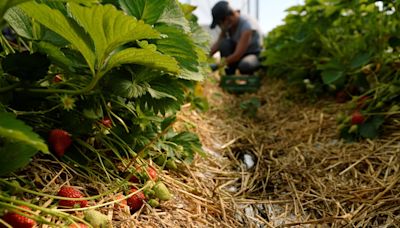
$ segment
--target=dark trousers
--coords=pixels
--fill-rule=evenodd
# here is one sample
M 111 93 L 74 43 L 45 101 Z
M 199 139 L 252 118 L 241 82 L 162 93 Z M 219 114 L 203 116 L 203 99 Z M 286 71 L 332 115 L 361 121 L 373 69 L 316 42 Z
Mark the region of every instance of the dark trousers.
M 234 75 L 237 68 L 239 70 L 241 74 L 252 74 L 257 70 L 259 69 L 260 65 L 259 57 L 259 53 L 249 53 L 244 55 L 243 55 L 239 61 L 228 66 L 226 70 L 225 70 L 227 75 Z M 227 38 L 222 41 L 219 48 L 220 53 L 221 57 L 226 57 L 230 55 L 234 52 L 236 47 L 236 43 L 231 39 Z

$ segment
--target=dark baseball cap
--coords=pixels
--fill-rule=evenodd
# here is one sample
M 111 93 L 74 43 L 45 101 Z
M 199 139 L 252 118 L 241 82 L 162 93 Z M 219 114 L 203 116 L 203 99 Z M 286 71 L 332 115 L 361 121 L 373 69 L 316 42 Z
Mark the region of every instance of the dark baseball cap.
M 217 24 L 221 22 L 227 16 L 232 12 L 233 12 L 233 10 L 227 1 L 221 1 L 217 3 L 216 3 L 212 9 L 212 16 L 213 20 L 211 26 L 210 24 L 210 28 L 215 28 Z

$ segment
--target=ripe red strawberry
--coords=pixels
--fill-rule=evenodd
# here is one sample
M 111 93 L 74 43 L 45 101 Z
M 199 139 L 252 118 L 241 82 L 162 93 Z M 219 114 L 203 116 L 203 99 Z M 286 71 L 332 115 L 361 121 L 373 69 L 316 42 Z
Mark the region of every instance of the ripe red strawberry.
M 358 111 L 354 111 L 356 112 L 353 112 L 351 120 L 351 123 L 354 125 L 358 124 L 362 124 L 363 123 L 365 119 L 363 115 Z
M 54 76 L 53 81 L 55 83 L 61 82 L 63 80 L 61 75 L 58 74 Z
M 115 202 L 114 208 L 125 208 L 123 207 L 127 206 L 127 200 L 125 199 L 120 201 L 116 203 Z M 123 194 L 119 194 L 115 196 L 115 200 L 118 200 L 123 198 L 124 196 Z
M 154 181 L 155 181 L 159 178 L 158 177 L 157 171 L 152 167 L 150 165 L 147 169 L 147 172 L 151 180 L 152 179 Z
M 69 228 L 88 228 L 88 226 L 82 223 L 75 223 L 77 224 L 73 224 L 69 225 Z
M 85 196 L 80 191 L 73 187 L 69 186 L 62 186 L 57 195 L 59 196 L 71 198 L 82 198 Z M 67 207 L 75 207 L 75 205 L 79 205 L 82 209 L 82 207 L 86 207 L 88 205 L 88 201 L 86 200 L 79 200 L 81 201 L 73 200 L 60 200 L 59 203 L 60 206 Z
M 66 150 L 72 144 L 72 140 L 70 134 L 66 131 L 59 129 L 54 129 L 50 131 L 50 132 L 48 140 L 52 147 L 55 153 L 59 156 L 63 156 Z
M 140 183 L 140 182 L 139 178 L 134 175 L 129 179 L 130 182 L 135 183 Z
M 36 221 L 32 219 L 26 217 L 22 215 L 18 214 L 14 212 L 8 212 L 1 218 L 13 227 L 16 228 L 31 228 L 36 225 Z M 30 208 L 26 206 L 20 206 L 20 208 L 30 210 Z M 20 211 L 23 213 L 26 213 L 24 212 Z
M 149 166 L 148 166 L 145 173 L 144 169 L 141 167 L 137 167 L 136 170 L 136 174 L 132 176 L 129 180 L 130 182 L 135 183 L 140 183 L 140 179 L 139 178 L 147 179 L 148 177 L 152 180 L 155 181 L 158 179 L 158 175 L 156 170 L 153 167 Z
M 107 128 L 111 128 L 112 126 L 112 122 L 110 118 L 106 117 L 104 117 L 100 122 L 101 124 Z
M 346 91 L 342 90 L 340 92 L 339 90 L 336 94 L 336 98 L 335 96 L 336 103 L 343 103 L 347 102 L 350 98 L 350 97 Z
M 145 201 L 145 195 L 141 192 L 139 192 L 127 199 L 127 203 L 130 208 L 131 211 L 134 212 L 135 212 L 141 208 L 143 204 L 144 199 Z M 133 192 L 137 192 L 135 191 L 139 190 L 134 187 L 132 187 L 130 191 Z

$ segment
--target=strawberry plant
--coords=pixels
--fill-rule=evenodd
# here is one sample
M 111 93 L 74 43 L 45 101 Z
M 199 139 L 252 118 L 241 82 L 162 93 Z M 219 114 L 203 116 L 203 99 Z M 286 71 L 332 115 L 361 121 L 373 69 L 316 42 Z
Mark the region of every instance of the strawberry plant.
M 91 4 L 97 1 L 79 4 L 74 1 L 67 2 L 37 3 L 31 0 L 8 10 L 4 17 L 9 26 L 16 32 L 19 40 L 29 44 L 24 51 L 11 49 L 1 62 L 3 73 L 1 80 L 6 86 L 1 88 L 1 94 L 5 95 L 2 103 L 6 112 L 17 113 L 16 118 L 28 126 L 35 126 L 31 133 L 36 132 L 43 136 L 49 135 L 49 146 L 61 157 L 69 146 L 72 138 L 81 139 L 80 143 L 94 140 L 95 148 L 107 146 L 128 156 L 136 155 L 135 151 L 141 151 L 141 157 L 145 157 L 150 146 L 145 146 L 171 134 L 172 128 L 163 129 L 163 118 L 173 117 L 185 100 L 189 86 L 188 82 L 201 80 L 204 74 L 206 50 L 205 39 L 195 39 L 200 32 L 198 24 L 185 18 L 192 12 L 174 0 L 133 2 L 120 0 L 109 2 L 113 4 Z M 65 130 L 68 136 L 62 143 L 53 136 L 56 128 Z M 200 145 L 190 143 L 186 151 L 190 154 L 175 156 L 176 158 L 185 159 L 198 150 L 190 147 Z M 99 122 L 107 131 L 92 128 Z M 47 152 L 47 148 L 43 146 L 42 151 Z M 186 16 L 181 9 L 186 9 Z
M 184 103 L 194 100 L 194 88 L 207 72 L 206 53 L 208 49 L 208 38 L 192 14 L 193 6 L 181 4 L 175 0 L 148 0 L 134 1 L 120 0 L 102 1 L 96 0 L 22 1 L 6 1 L 0 3 L 0 25 L 12 31 L 15 36 L 12 40 L 0 35 L 1 52 L 0 60 L 0 155 L 4 158 L 0 162 L 0 175 L 7 177 L 13 172 L 18 172 L 37 156 L 66 163 L 80 176 L 89 180 L 112 184 L 127 181 L 121 174 L 133 167 L 147 167 L 148 162 L 160 156 L 168 158 L 169 163 L 191 162 L 196 154 L 202 154 L 201 144 L 197 135 L 185 130 L 177 131 L 173 128 L 176 118 L 176 114 Z M 57 195 L 70 198 L 82 198 L 83 194 L 69 187 L 63 187 Z M 87 201 L 59 199 L 59 205 L 69 207 L 87 207 Z M 145 172 L 146 178 L 161 181 L 154 169 L 149 167 Z
M 363 113 L 365 120 L 362 124 L 358 122 L 359 127 L 350 134 L 357 138 L 362 137 L 367 138 L 376 137 L 379 133 L 383 122 L 396 117 L 396 112 L 389 111 L 398 104 L 398 95 L 383 88 L 396 90 L 399 78 L 398 56 L 400 49 L 400 26 L 398 13 L 400 6 L 399 1 L 384 1 L 366 0 L 358 1 L 308 0 L 302 5 L 294 6 L 288 9 L 288 14 L 283 25 L 279 26 L 269 33 L 265 39 L 264 64 L 267 68 L 269 75 L 285 78 L 293 91 L 305 92 L 316 97 L 329 93 L 335 96 L 337 103 L 349 103 L 349 114 L 357 109 Z M 341 135 L 347 138 L 351 123 L 347 121 L 345 128 L 341 122 Z

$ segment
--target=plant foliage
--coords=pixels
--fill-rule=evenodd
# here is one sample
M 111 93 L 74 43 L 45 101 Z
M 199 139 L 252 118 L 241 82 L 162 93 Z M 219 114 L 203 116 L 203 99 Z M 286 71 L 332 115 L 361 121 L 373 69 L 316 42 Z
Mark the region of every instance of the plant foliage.
M 399 95 L 398 90 L 400 79 L 399 55 L 400 49 L 399 41 L 400 37 L 400 6 L 399 1 L 386 1 L 364 0 L 357 1 L 331 0 L 306 0 L 304 4 L 289 8 L 284 24 L 271 31 L 265 39 L 264 64 L 268 70 L 268 74 L 285 78 L 291 86 L 301 91 L 318 96 L 329 93 L 335 96 L 338 102 L 348 102 L 350 110 L 346 114 L 347 118 L 340 118 L 339 124 L 340 134 L 344 137 L 350 139 L 356 139 L 360 137 L 372 138 L 378 136 L 382 124 L 387 121 L 398 118 Z M 353 111 L 361 111 L 366 119 L 360 126 L 354 127 L 350 120 Z
M 163 148 L 172 145 L 180 150 L 173 155 L 168 155 L 170 160 L 190 162 L 197 153 L 201 153 L 201 145 L 198 136 L 188 131 L 175 131 L 172 126 L 175 121 L 166 121 L 174 118 L 181 105 L 188 101 L 195 84 L 202 79 L 206 68 L 207 37 L 190 15 L 191 11 L 183 12 L 184 6 L 175 0 L 105 1 L 99 5 L 98 1 L 66 1 L 1 1 L 0 6 L 0 16 L 6 24 L 3 28 L 12 32 L 12 39 L 2 36 L 0 87 L 1 112 L 0 117 L 0 155 L 6 159 L 1 165 L 0 175 L 5 175 L 26 165 L 38 151 L 49 153 L 47 138 L 51 129 L 63 129 L 71 135 L 73 143 L 66 153 L 65 157 L 78 158 L 80 164 L 90 165 L 96 160 L 100 164 L 108 164 L 109 172 L 119 172 L 114 164 L 118 163 L 127 166 L 132 158 L 151 159 L 167 153 Z M 102 151 L 112 151 L 111 155 Z M 80 166 L 83 170 L 88 167 Z

